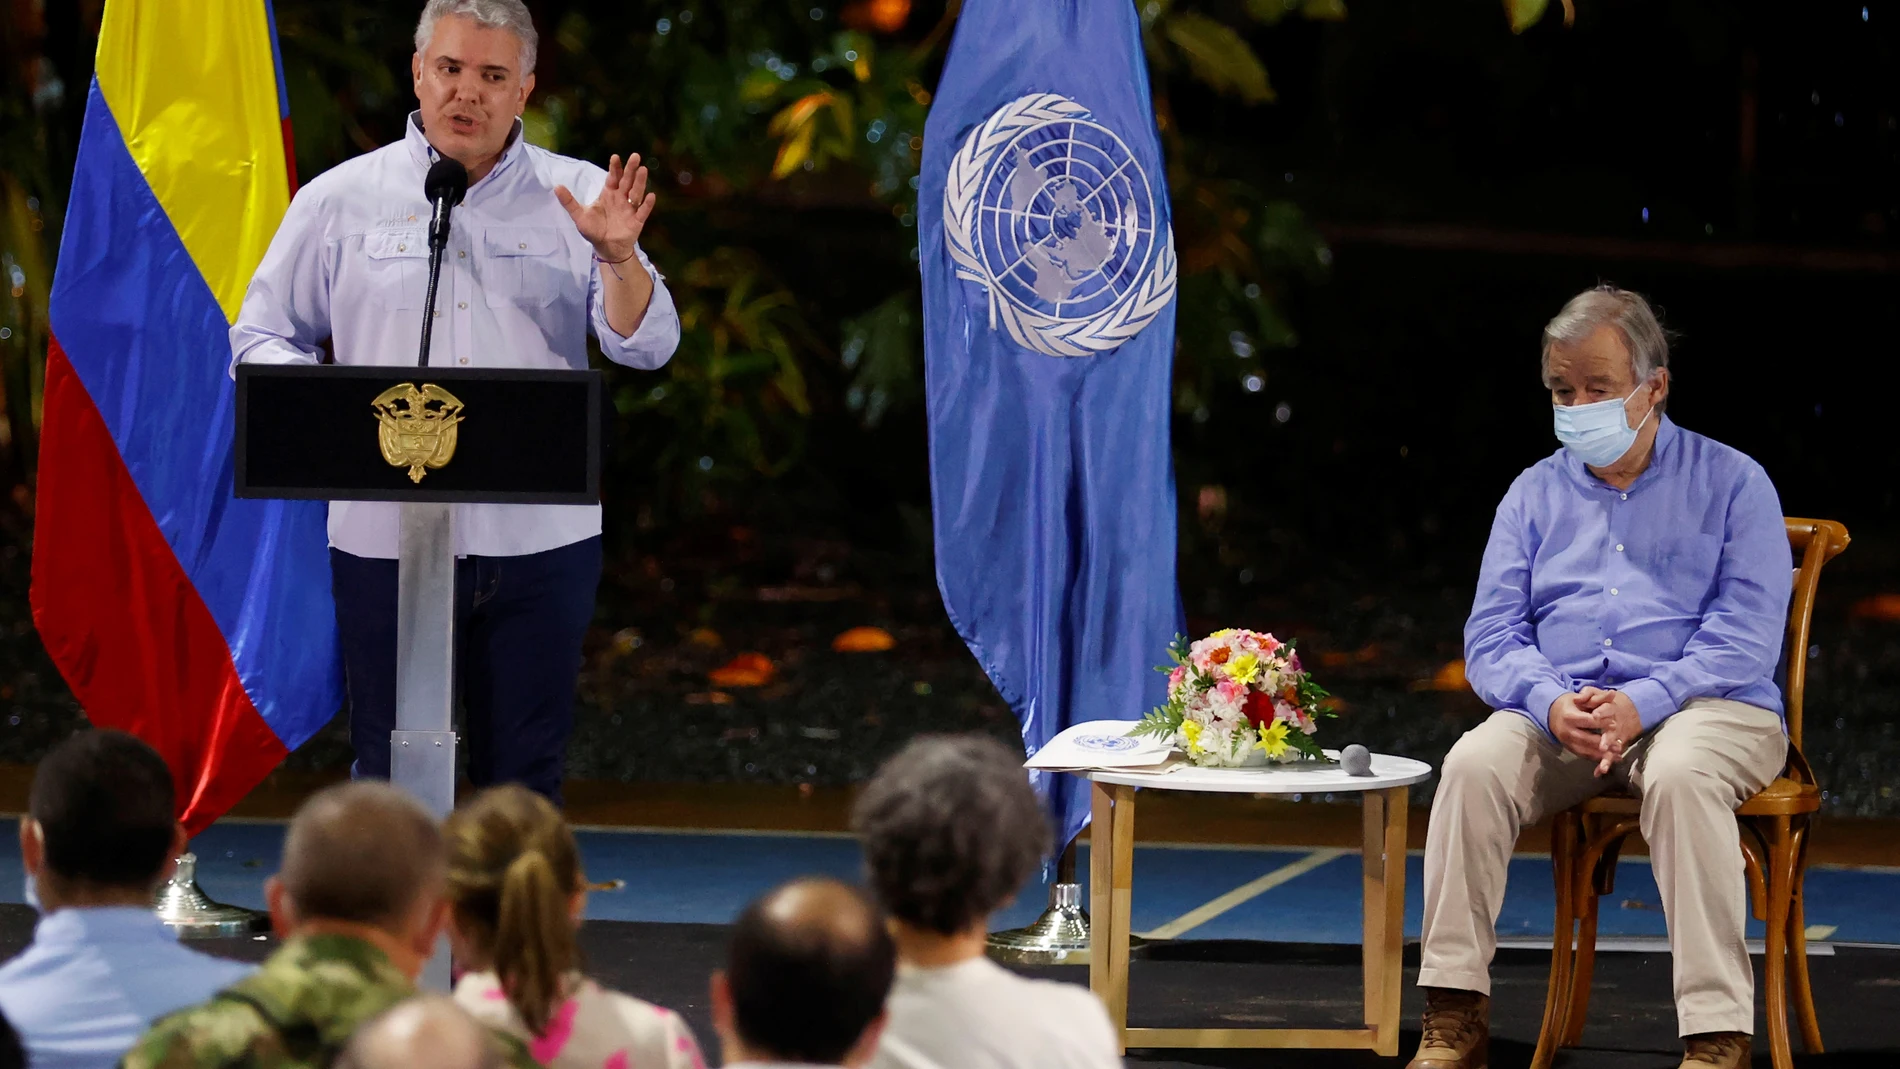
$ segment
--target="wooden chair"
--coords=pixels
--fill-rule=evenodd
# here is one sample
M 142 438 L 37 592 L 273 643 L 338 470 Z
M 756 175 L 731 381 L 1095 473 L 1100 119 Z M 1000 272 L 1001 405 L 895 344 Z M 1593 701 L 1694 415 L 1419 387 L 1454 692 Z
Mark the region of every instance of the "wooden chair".
M 1809 980 L 1802 891 L 1809 820 L 1821 805 L 1820 789 L 1801 749 L 1805 678 L 1812 609 L 1822 567 L 1850 543 L 1846 527 L 1833 521 L 1786 518 L 1786 528 L 1797 563 L 1789 618 L 1784 699 L 1790 744 L 1785 772 L 1737 810 L 1753 915 L 1766 922 L 1765 969 L 1768 1044 L 1774 1069 L 1793 1069 L 1788 1020 L 1790 970 L 1793 975 L 1793 1004 L 1806 1052 L 1823 1051 Z M 1544 1017 L 1532 1069 L 1549 1069 L 1560 1046 L 1574 1046 L 1580 1038 L 1590 997 L 1600 897 L 1612 893 L 1619 847 L 1639 826 L 1639 800 L 1624 791 L 1598 796 L 1559 814 L 1553 822 L 1551 848 L 1556 901 L 1552 962 Z

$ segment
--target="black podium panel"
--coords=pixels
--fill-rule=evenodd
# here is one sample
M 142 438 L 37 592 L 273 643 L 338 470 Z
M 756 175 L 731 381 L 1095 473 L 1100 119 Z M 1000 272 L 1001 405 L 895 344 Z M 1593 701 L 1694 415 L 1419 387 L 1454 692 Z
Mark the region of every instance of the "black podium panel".
M 240 364 L 236 373 L 236 496 L 247 498 L 563 504 L 593 504 L 599 501 L 602 383 L 597 371 Z M 400 455 L 396 462 L 385 458 L 386 444 Z M 452 445 L 452 455 L 443 458 L 442 442 Z

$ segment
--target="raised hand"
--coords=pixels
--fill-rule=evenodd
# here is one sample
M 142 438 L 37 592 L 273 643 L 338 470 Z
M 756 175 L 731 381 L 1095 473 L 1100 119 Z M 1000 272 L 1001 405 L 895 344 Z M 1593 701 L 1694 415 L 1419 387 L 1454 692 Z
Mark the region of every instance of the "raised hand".
M 610 157 L 607 180 L 600 194 L 592 204 L 584 205 L 564 186 L 557 186 L 554 193 L 569 214 L 580 234 L 592 244 L 598 257 L 609 263 L 622 263 L 634 255 L 636 243 L 655 204 L 656 196 L 647 191 L 648 173 L 638 154 L 631 155 L 624 163 L 618 154 Z

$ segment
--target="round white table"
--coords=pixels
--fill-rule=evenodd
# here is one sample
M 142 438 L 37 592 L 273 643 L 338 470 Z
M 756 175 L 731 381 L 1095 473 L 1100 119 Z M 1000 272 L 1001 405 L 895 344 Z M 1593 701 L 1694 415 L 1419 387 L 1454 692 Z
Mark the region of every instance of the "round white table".
M 1349 776 L 1336 764 L 1294 764 L 1245 769 L 1179 767 L 1169 771 L 1087 770 L 1073 773 L 1092 782 L 1090 987 L 1104 1002 L 1126 1048 L 1313 1048 L 1368 1049 L 1388 1058 L 1398 1053 L 1408 788 L 1431 777 L 1431 765 L 1409 758 L 1373 753 L 1370 776 Z M 1188 792 L 1266 794 L 1359 793 L 1363 795 L 1362 840 L 1364 1029 L 1129 1028 L 1127 1022 L 1135 800 L 1137 788 Z

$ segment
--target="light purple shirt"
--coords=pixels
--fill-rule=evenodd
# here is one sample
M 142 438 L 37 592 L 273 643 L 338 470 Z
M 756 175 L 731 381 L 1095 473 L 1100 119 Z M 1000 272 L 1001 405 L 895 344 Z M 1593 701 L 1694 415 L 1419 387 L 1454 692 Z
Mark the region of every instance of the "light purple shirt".
M 1634 704 L 1647 731 L 1695 698 L 1726 698 L 1781 713 L 1782 697 L 1773 677 L 1782 645 L 1792 586 L 1792 556 L 1778 495 L 1761 465 L 1738 451 L 1678 427 L 1665 417 L 1659 428 L 1650 464 L 1625 493 L 1598 479 L 1566 449 L 1523 471 L 1498 507 L 1465 635 L 1467 681 L 1492 708 L 1523 712 L 1548 732 L 1550 706 L 1558 697 L 1587 685 L 1622 691 Z
M 609 359 L 635 368 L 655 369 L 666 363 L 680 339 L 679 321 L 671 296 L 642 250 L 637 263 L 654 278 L 654 294 L 632 336 L 617 335 L 606 319 L 594 253 L 552 191 L 563 184 L 583 203 L 593 202 L 606 182 L 603 168 L 527 144 L 517 132 L 497 166 L 472 185 L 454 214 L 437 293 L 431 367 L 587 368 L 590 330 Z M 427 226 L 431 211 L 422 186 L 435 155 L 412 112 L 404 140 L 351 159 L 314 178 L 297 193 L 251 283 L 230 334 L 235 362 L 316 364 L 329 337 L 338 365 L 415 365 L 428 272 Z M 512 556 L 559 548 L 601 533 L 599 505 L 455 505 L 457 555 Z M 360 557 L 397 557 L 399 504 L 388 502 L 336 501 L 329 506 L 330 545 Z

